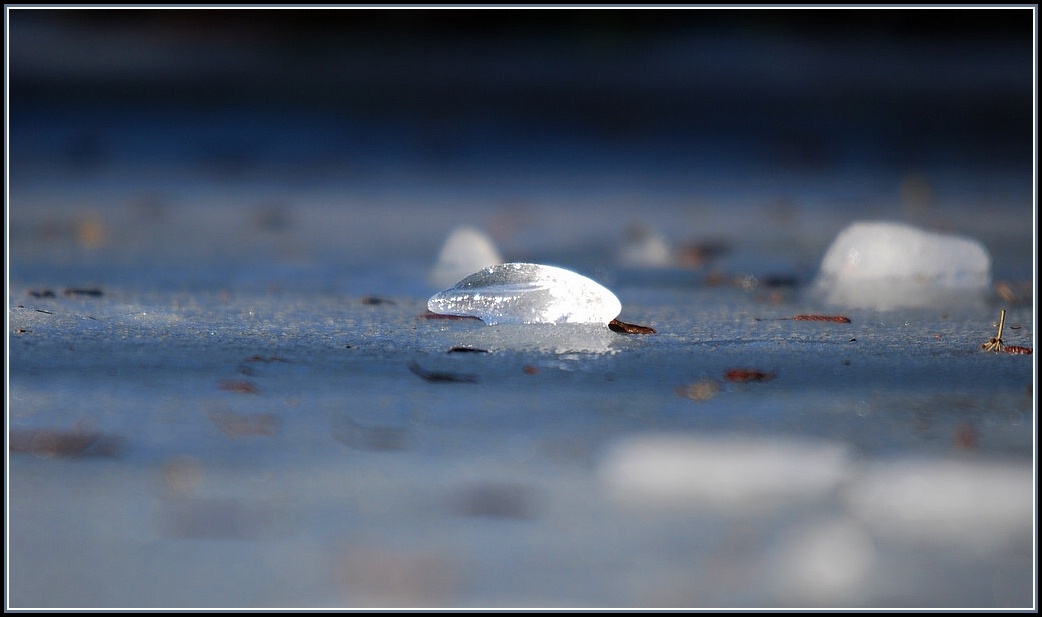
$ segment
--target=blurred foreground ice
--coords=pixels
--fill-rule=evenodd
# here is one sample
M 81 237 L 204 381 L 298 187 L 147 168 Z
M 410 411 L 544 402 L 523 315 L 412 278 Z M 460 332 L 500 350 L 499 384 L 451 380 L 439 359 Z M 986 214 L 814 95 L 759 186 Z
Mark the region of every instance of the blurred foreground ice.
M 962 551 L 986 553 L 1001 550 L 1015 543 L 1030 541 L 1034 496 L 1024 488 L 1032 485 L 1031 468 L 994 462 L 969 462 L 958 460 L 906 460 L 875 464 L 864 471 L 851 485 L 847 497 L 850 510 L 877 534 L 906 542 L 949 547 Z
M 428 300 L 428 309 L 436 314 L 477 317 L 487 324 L 607 324 L 621 313 L 621 303 L 612 292 L 590 279 L 571 271 L 551 266 L 521 263 L 510 263 L 485 268 L 465 278 L 452 288 L 435 294 Z
M 599 464 L 599 479 L 606 494 L 619 505 L 650 511 L 661 510 L 714 513 L 743 518 L 775 516 L 780 507 L 806 505 L 840 495 L 848 514 L 880 537 L 981 553 L 1000 551 L 1014 543 L 1030 539 L 1033 501 L 1030 467 L 999 461 L 947 459 L 912 459 L 859 463 L 845 444 L 800 439 L 705 436 L 641 435 L 619 440 L 607 449 Z
M 854 606 L 864 601 L 869 589 L 880 583 L 899 591 L 903 585 L 889 569 L 893 555 L 908 551 L 937 550 L 954 562 L 979 563 L 1031 549 L 1033 516 L 1032 471 L 1030 466 L 1009 461 L 949 458 L 907 458 L 888 461 L 856 459 L 844 444 L 800 439 L 649 434 L 621 438 L 607 448 L 597 468 L 603 494 L 620 507 L 655 519 L 669 515 L 725 518 L 737 525 L 750 525 L 767 520 L 783 520 L 797 512 L 832 510 L 788 529 L 758 558 L 763 578 L 759 583 L 772 589 L 776 601 L 802 606 Z M 1011 601 L 996 582 L 995 601 L 999 606 Z M 912 589 L 898 593 L 918 593 Z
M 911 307 L 974 305 L 980 302 L 991 281 L 991 257 L 981 243 L 973 239 L 925 231 L 906 224 L 882 221 L 860 221 L 850 225 L 838 235 L 824 256 L 817 279 L 813 283 L 812 293 L 830 303 L 853 308 L 872 308 L 882 310 Z
M 608 492 L 619 502 L 642 507 L 671 507 L 721 510 L 748 515 L 769 511 L 776 505 L 784 502 L 821 497 L 836 488 L 848 476 L 851 463 L 849 451 L 841 445 L 795 441 L 734 438 L 697 439 L 688 437 L 652 436 L 632 439 L 616 444 L 602 463 L 601 477 Z

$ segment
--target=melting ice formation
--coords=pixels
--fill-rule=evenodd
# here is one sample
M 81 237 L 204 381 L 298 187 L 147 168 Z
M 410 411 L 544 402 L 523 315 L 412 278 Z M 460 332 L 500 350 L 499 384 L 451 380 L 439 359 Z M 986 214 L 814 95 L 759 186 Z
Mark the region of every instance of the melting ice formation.
M 990 255 L 981 243 L 973 239 L 924 231 L 906 224 L 880 221 L 864 221 L 851 224 L 838 235 L 824 256 L 819 273 L 812 285 L 811 293 L 830 303 L 855 308 L 887 309 L 972 304 L 980 301 L 990 284 Z
M 607 324 L 621 313 L 621 303 L 612 292 L 590 279 L 574 272 L 557 267 L 526 263 L 508 263 L 488 267 L 462 279 L 454 286 L 431 297 L 428 302 L 428 310 L 440 314 L 477 317 L 487 324 Z

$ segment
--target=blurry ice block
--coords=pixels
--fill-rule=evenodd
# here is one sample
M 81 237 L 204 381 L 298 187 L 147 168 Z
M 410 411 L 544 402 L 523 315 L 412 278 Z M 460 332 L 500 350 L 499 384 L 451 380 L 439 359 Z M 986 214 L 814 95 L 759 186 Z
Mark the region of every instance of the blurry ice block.
M 502 259 L 492 240 L 479 229 L 469 226 L 463 226 L 455 229 L 446 239 L 430 277 L 431 282 L 438 287 L 448 287 L 470 274 L 485 267 L 501 263 Z
M 834 491 L 848 476 L 851 461 L 848 449 L 841 444 L 808 442 L 781 438 L 765 439 L 738 437 L 701 437 L 647 435 L 622 440 L 609 448 L 599 468 L 601 482 L 609 497 L 621 504 L 654 509 L 712 510 L 751 515 L 770 511 L 774 505 L 822 497 Z
M 824 256 L 819 273 L 812 285 L 811 294 L 827 302 L 852 308 L 871 308 L 883 310 L 910 307 L 973 305 L 981 301 L 991 282 L 991 260 L 988 252 L 982 244 L 974 239 L 925 231 L 906 224 L 881 221 L 863 221 L 851 224 L 838 235 Z
M 1020 542 L 1026 547 L 1031 541 L 1036 488 L 1030 465 L 999 461 L 935 460 L 900 460 L 871 465 L 849 486 L 847 500 L 850 511 L 876 533 L 903 542 L 927 543 L 975 553 L 997 551 Z

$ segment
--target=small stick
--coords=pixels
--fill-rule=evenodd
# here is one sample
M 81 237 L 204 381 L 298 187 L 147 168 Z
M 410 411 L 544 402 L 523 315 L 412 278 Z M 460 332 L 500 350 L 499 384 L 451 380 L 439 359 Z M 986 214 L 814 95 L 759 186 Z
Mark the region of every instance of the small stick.
M 996 337 L 981 345 L 981 348 L 985 350 L 985 351 L 994 352 L 1002 351 L 1004 348 L 1002 338 L 1002 333 L 1003 333 L 1006 310 L 1002 308 L 1000 315 L 1000 320 Z

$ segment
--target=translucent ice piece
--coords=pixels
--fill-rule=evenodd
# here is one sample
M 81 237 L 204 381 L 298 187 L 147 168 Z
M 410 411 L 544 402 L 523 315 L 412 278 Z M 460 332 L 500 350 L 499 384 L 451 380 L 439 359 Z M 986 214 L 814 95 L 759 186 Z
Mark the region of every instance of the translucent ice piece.
M 905 307 L 952 306 L 979 303 L 990 284 L 990 255 L 981 243 L 973 239 L 924 231 L 906 224 L 881 221 L 863 221 L 851 224 L 838 235 L 824 256 L 819 273 L 813 284 L 812 293 L 830 303 L 856 308 L 891 309 Z
M 551 266 L 525 263 L 509 263 L 489 267 L 468 276 L 449 289 L 436 294 L 428 300 L 428 310 L 440 314 L 477 317 L 487 324 L 536 324 L 591 323 L 607 324 L 621 313 L 621 303 L 612 292 L 590 279 L 571 271 Z
M 502 259 L 499 252 L 491 239 L 479 229 L 469 226 L 463 226 L 455 229 L 447 238 L 441 250 L 438 260 L 431 273 L 430 281 L 439 287 L 445 287 L 482 268 L 501 263 Z

